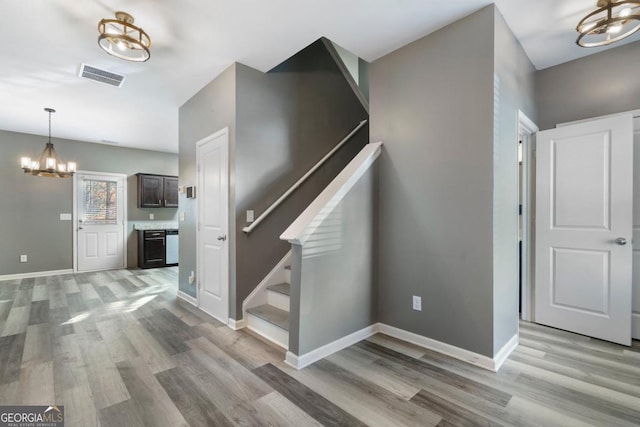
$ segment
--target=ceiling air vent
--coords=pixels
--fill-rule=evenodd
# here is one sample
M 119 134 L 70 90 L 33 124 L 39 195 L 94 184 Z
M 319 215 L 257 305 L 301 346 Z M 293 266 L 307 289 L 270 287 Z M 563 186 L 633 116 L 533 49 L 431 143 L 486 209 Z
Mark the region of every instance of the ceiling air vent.
M 117 87 L 121 87 L 124 81 L 125 76 L 94 67 L 86 64 L 82 64 L 79 76 L 85 78 L 89 79 L 106 84 Z

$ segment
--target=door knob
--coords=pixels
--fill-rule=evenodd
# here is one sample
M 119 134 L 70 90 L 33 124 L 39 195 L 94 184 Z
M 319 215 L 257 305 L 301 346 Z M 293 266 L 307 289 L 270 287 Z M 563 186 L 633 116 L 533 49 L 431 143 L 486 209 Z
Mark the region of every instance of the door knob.
M 621 237 L 615 239 L 615 243 L 619 245 L 626 245 L 627 241 L 625 238 Z
M 217 237 L 217 240 L 221 241 L 225 241 L 227 237 L 226 235 L 221 235 Z

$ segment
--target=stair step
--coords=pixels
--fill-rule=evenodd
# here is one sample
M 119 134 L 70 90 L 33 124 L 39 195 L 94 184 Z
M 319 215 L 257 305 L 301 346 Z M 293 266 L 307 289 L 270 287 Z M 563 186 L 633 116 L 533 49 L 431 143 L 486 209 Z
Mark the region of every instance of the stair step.
M 266 321 L 283 329 L 287 331 L 289 330 L 289 313 L 285 311 L 267 304 L 264 304 L 259 306 L 247 309 L 247 313 L 251 314 Z
M 290 286 L 292 286 L 288 283 L 283 283 L 279 284 L 273 285 L 267 287 L 267 290 L 277 292 L 285 295 L 290 296 Z

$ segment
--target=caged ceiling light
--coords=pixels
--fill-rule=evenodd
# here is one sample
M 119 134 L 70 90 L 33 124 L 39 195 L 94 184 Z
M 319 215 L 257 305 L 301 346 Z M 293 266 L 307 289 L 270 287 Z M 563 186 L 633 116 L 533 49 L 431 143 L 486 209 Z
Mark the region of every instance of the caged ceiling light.
M 151 42 L 150 38 L 146 32 L 133 24 L 134 18 L 126 12 L 119 11 L 115 13 L 115 19 L 102 19 L 98 24 L 98 30 L 100 34 L 98 41 L 99 46 L 109 54 L 125 60 L 137 62 L 146 62 L 150 57 L 150 50 Z
M 598 9 L 590 13 L 579 22 L 576 29 L 579 33 L 576 43 L 582 47 L 594 47 L 605 46 L 621 40 L 637 32 L 640 28 L 640 0 L 598 0 L 597 5 Z
M 39 176 L 59 178 L 64 178 L 73 176 L 76 170 L 76 162 L 63 163 L 54 148 L 51 138 L 51 114 L 56 111 L 51 108 L 45 108 L 49 115 L 49 136 L 45 148 L 38 158 L 32 161 L 30 157 L 21 157 L 21 166 L 25 173 L 35 176 Z

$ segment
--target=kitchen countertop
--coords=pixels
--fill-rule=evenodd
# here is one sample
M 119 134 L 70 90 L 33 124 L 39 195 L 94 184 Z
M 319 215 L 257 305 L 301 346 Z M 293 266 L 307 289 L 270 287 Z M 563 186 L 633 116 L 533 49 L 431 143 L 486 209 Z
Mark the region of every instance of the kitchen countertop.
M 133 229 L 136 230 L 178 230 L 178 222 L 150 221 L 135 221 Z

